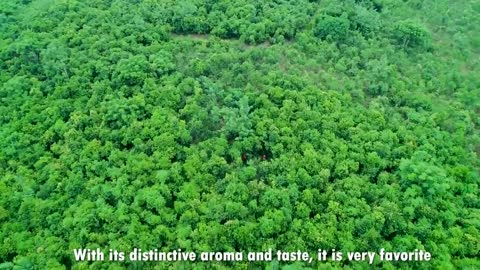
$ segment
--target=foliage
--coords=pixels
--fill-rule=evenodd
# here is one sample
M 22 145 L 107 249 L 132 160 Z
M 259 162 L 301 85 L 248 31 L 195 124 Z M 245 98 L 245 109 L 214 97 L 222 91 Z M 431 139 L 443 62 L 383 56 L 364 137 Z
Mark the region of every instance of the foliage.
M 408 21 L 402 21 L 394 25 L 393 36 L 397 43 L 404 48 L 407 47 L 427 47 L 429 40 L 429 35 L 427 30 L 419 24 L 414 22 Z
M 339 268 L 479 269 L 480 235 L 480 152 L 479 5 L 474 1 L 394 1 L 386 0 L 306 1 L 233 1 L 11 0 L 0 3 L 0 269 L 192 269 L 332 269 Z M 433 257 L 429 262 L 376 262 L 372 265 L 345 261 L 304 263 L 264 262 L 197 262 L 193 264 L 181 262 L 75 262 L 72 250 L 77 248 L 129 251 L 136 247 L 145 250 L 231 251 L 304 250 L 314 254 L 320 249 L 344 251 L 411 251 L 417 249 L 429 251 Z
M 350 21 L 346 17 L 344 13 L 341 17 L 335 17 L 327 15 L 321 17 L 317 19 L 316 25 L 314 29 L 314 33 L 317 37 L 331 41 L 337 41 L 341 42 L 345 40 L 349 35 Z

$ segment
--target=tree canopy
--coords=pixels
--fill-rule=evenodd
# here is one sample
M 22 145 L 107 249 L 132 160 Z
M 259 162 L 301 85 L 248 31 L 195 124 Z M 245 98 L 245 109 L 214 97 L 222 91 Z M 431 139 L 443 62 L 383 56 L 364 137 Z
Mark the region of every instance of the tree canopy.
M 455 1 L 331 0 L 319 1 L 221 0 L 160 1 L 105 0 L 0 0 L 0 269 L 251 269 L 367 269 L 480 269 L 480 62 L 480 5 L 475 0 Z M 303 250 L 316 254 L 318 249 L 345 251 L 399 251 L 426 250 L 433 255 L 429 262 L 375 261 L 373 266 L 365 262 L 240 262 L 75 262 L 72 250 L 78 248 L 130 251 L 137 247 L 146 250 L 228 251 Z

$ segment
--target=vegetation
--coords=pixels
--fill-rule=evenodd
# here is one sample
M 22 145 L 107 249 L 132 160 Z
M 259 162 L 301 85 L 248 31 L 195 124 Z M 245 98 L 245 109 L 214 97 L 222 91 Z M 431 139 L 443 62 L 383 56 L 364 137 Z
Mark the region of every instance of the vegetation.
M 314 269 L 480 269 L 480 233 L 480 5 L 479 1 L 413 0 L 275 1 L 259 0 L 164 0 L 8 0 L 0 2 L 0 269 L 248 269 L 302 269 L 306 267 Z M 223 262 L 75 262 L 72 250 L 78 248 L 130 251 L 137 247 L 146 250 L 228 251 L 303 250 L 316 254 L 318 249 L 349 251 L 402 251 L 425 250 L 433 254 L 430 262 L 353 262 L 273 263 Z

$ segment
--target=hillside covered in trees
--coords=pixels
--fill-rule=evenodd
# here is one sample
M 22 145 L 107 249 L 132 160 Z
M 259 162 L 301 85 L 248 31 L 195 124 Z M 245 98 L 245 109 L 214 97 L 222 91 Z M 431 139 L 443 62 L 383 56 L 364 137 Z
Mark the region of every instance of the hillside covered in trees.
M 282 269 L 480 269 L 480 2 L 476 0 L 316 0 L 4 0 L 0 2 L 0 269 Z M 304 250 L 316 255 L 318 249 L 346 251 L 402 251 L 425 250 L 433 254 L 429 262 L 318 262 L 309 263 L 255 262 L 76 262 L 72 251 L 77 248 L 131 250 L 235 251 Z

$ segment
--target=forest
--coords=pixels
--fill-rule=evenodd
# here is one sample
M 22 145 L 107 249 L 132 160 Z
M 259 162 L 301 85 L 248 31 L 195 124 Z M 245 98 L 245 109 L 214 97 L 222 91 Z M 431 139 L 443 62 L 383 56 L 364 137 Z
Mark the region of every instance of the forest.
M 480 0 L 41 0 L 4 0 L 0 2 L 0 270 L 67 269 L 267 269 L 272 270 L 333 269 L 480 269 Z M 139 261 L 75 261 L 74 248 L 129 251 L 136 249 L 193 252 L 305 251 L 316 255 L 318 250 L 357 251 L 430 251 L 430 261 L 335 261 L 292 262 L 202 261 L 155 262 Z

